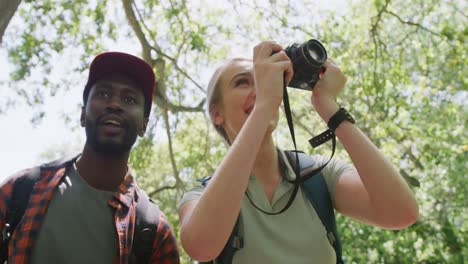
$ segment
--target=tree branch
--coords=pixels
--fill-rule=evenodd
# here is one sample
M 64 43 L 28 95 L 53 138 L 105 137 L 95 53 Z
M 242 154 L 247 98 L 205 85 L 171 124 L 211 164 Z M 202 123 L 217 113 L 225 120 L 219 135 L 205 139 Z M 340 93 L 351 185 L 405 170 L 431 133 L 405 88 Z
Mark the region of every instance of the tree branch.
M 165 190 L 175 189 L 178 187 L 175 185 L 173 186 L 164 186 L 159 188 L 154 191 L 153 191 L 147 195 L 150 197 L 154 196 L 156 194 Z
M 286 28 L 290 28 L 294 30 L 297 30 L 309 36 L 312 36 L 317 35 L 311 32 L 304 29 L 304 27 L 292 25 L 293 26 L 289 25 L 288 20 L 283 17 L 279 16 L 278 13 L 275 8 L 271 9 L 269 9 L 260 6 L 256 3 L 251 4 L 251 2 L 250 1 L 242 2 L 239 1 L 238 5 L 243 5 L 248 7 L 258 13 L 262 15 L 262 17 L 273 17 L 279 20 L 282 25 L 282 27 Z M 236 5 L 237 4 L 233 3 L 235 8 L 236 13 L 240 14 L 239 10 Z M 242 7 L 240 9 L 242 10 L 246 7 Z
M 151 50 L 155 50 L 159 54 L 171 59 L 169 60 L 173 59 L 163 53 L 156 47 L 151 46 L 148 41 L 141 27 L 139 22 L 136 17 L 133 8 L 134 0 L 122 0 L 122 1 L 127 19 L 138 39 L 142 47 L 142 51 L 143 59 L 148 62 L 152 66 L 157 68 L 157 76 L 155 92 L 154 97 L 154 101 L 158 106 L 159 108 L 173 112 L 185 111 L 192 112 L 201 112 L 204 101 L 200 102 L 196 107 L 179 106 L 172 104 L 165 94 L 165 89 L 164 74 L 164 67 L 165 63 L 161 63 L 162 60 L 156 61 L 152 60 L 151 54 Z M 174 64 L 176 68 L 186 77 L 196 84 L 190 76 L 180 69 L 177 64 Z
M 385 46 L 385 44 L 381 41 L 377 30 L 381 20 L 383 12 L 385 11 L 390 3 L 390 0 L 386 0 L 384 4 L 375 17 L 375 21 L 370 30 L 371 35 L 374 46 L 374 56 L 373 75 L 373 79 L 374 89 L 377 96 L 379 95 L 378 88 L 380 85 L 378 75 L 378 62 L 379 56 L 382 52 L 381 46 Z
M 159 50 L 161 49 L 158 45 L 156 41 L 156 36 L 148 27 L 144 22 L 143 16 L 141 14 L 139 10 L 136 5 L 137 4 L 133 2 L 133 6 L 132 9 L 134 8 L 136 12 L 137 13 L 140 20 L 139 20 L 141 24 L 145 29 L 148 34 L 149 34 L 152 39 L 154 43 L 154 46 L 151 46 L 148 41 L 148 44 L 152 49 Z
M 141 28 L 139 22 L 136 17 L 134 13 L 132 5 L 135 2 L 132 0 L 122 0 L 123 5 L 126 16 L 127 19 L 140 43 L 142 47 L 142 53 L 143 57 L 146 62 L 150 63 L 152 62 L 151 55 L 151 46 L 148 42 L 146 38 L 144 33 Z
M 180 178 L 179 174 L 175 160 L 172 142 L 172 138 L 171 136 L 169 119 L 167 111 L 163 111 L 162 113 L 166 129 L 166 133 L 168 138 L 168 141 L 169 155 L 171 163 L 174 176 L 176 180 L 176 182 L 174 186 L 177 187 L 184 184 Z
M 411 176 L 404 170 L 400 169 L 400 173 L 409 185 L 416 187 L 420 187 L 420 181 L 415 178 Z
M 388 5 L 389 5 L 390 1 L 391 0 L 386 0 L 386 1 L 382 8 L 379 10 L 377 15 L 375 16 L 376 20 L 372 27 L 370 31 L 372 32 L 376 32 L 377 30 L 377 28 L 381 20 L 383 12 L 386 10 Z
M 19 6 L 21 2 L 21 0 L 1 0 L 0 3 L 0 45 L 2 42 L 3 36 L 10 22 Z
M 184 46 L 188 42 L 184 41 L 186 40 L 186 34 L 183 34 L 183 41 L 181 41 L 179 47 L 176 48 L 177 52 L 175 57 L 176 61 L 179 57 Z M 182 30 L 180 31 L 185 32 L 184 29 L 185 24 L 179 16 L 180 13 L 178 11 L 175 17 L 178 23 Z M 169 1 L 172 9 L 175 10 L 178 8 L 174 5 L 174 1 L 170 0 L 172 1 Z M 187 15 L 186 17 L 189 22 L 190 20 Z M 184 0 L 184 5 L 186 4 Z
M 409 158 L 416 166 L 418 168 L 422 170 L 426 169 L 425 168 L 421 161 L 413 154 L 410 148 L 407 148 L 406 154 L 408 154 Z
M 136 11 L 140 20 L 140 22 L 148 33 L 149 33 L 155 44 L 152 47 L 148 42 L 148 46 L 158 54 L 172 62 L 177 71 L 192 82 L 193 84 L 203 92 L 205 92 L 202 86 L 197 82 L 185 71 L 178 65 L 178 55 L 175 57 L 170 56 L 162 51 L 161 47 L 158 46 L 156 42 L 156 37 L 154 34 L 148 27 L 144 22 L 144 20 L 141 14 L 136 6 L 136 4 L 134 4 L 135 8 Z M 187 42 L 185 41 L 181 41 L 182 45 Z
M 402 45 L 403 42 L 407 40 L 408 37 L 412 35 L 418 31 L 418 29 L 416 29 L 408 33 L 398 41 L 396 42 L 396 46 L 398 46 Z
M 310 129 L 309 127 L 304 124 L 301 120 L 302 119 L 301 117 L 303 116 L 299 116 L 292 111 L 291 113 L 292 113 L 293 120 L 296 121 L 297 126 L 301 128 L 305 131 L 310 135 L 314 135 L 314 134 Z
M 384 10 L 385 13 L 389 14 L 398 19 L 401 23 L 413 26 L 415 26 L 436 36 L 441 37 L 443 37 L 442 36 L 427 28 L 418 23 L 417 23 L 410 21 L 406 21 L 401 18 L 401 17 L 391 11 L 387 10 Z

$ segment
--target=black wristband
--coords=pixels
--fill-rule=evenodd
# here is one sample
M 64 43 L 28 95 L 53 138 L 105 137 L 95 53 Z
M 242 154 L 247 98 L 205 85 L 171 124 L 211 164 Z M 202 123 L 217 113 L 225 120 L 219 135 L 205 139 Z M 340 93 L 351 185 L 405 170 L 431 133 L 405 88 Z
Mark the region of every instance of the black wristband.
M 348 121 L 354 124 L 355 122 L 354 118 L 348 113 L 346 109 L 342 108 L 340 108 L 329 120 L 327 124 L 329 128 L 333 133 L 339 125 L 344 121 Z
M 313 148 L 315 148 L 326 142 L 331 139 L 335 136 L 333 132 L 329 129 L 327 129 L 327 130 L 316 136 L 310 139 L 309 142 Z

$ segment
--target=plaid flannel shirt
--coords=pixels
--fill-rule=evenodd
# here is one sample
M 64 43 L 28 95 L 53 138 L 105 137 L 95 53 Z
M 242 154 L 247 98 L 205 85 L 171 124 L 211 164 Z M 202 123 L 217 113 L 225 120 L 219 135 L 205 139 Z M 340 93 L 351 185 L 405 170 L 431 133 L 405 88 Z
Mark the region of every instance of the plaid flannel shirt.
M 55 189 L 57 188 L 66 172 L 66 165 L 69 161 L 57 167 L 47 168 L 41 169 L 41 176 L 39 180 L 35 185 L 31 193 L 30 200 L 22 219 L 13 233 L 8 245 L 8 263 L 14 263 L 18 264 L 29 263 L 31 256 L 34 243 Z M 108 202 L 109 206 L 115 209 L 115 226 L 117 231 L 119 244 L 119 257 L 114 260 L 114 263 L 126 264 L 129 263 L 129 256 L 133 242 L 133 236 L 135 221 L 135 198 L 137 185 L 130 171 L 125 177 L 114 196 Z M 158 226 L 155 238 L 153 242 L 153 254 L 151 258 L 151 263 L 171 264 L 180 262 L 177 244 L 175 237 L 164 214 L 161 212 Z M 14 184 L 17 179 L 25 174 L 28 170 L 24 170 L 12 176 L 0 186 L 0 233 L 5 227 Z M 0 238 L 0 246 L 3 242 Z

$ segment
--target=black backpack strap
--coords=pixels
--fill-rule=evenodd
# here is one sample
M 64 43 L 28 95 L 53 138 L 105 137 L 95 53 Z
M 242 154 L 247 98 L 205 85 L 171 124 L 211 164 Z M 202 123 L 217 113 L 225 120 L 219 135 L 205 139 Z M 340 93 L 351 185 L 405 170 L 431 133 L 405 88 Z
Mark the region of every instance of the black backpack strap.
M 342 249 L 337 230 L 335 216 L 330 194 L 324 178 L 322 174 L 318 173 L 314 175 L 308 175 L 309 173 L 313 173 L 314 160 L 306 154 L 300 152 L 298 153 L 301 175 L 302 177 L 309 176 L 307 180 L 302 183 L 302 186 L 305 193 L 315 210 L 325 228 L 327 233 L 327 238 L 334 249 L 336 254 L 337 263 L 344 263 L 342 257 Z M 291 164 L 295 164 L 295 153 L 288 151 L 286 151 L 287 156 Z
M 200 262 L 200 264 L 231 264 L 236 251 L 242 249 L 244 245 L 243 232 L 240 221 L 241 218 L 239 213 L 239 215 L 231 233 L 225 246 L 218 257 L 214 260 L 209 262 Z M 203 187 L 206 187 L 210 180 L 211 176 L 205 178 L 196 180 L 201 183 Z
M 68 157 L 59 159 L 49 163 L 34 167 L 25 171 L 25 173 L 17 178 L 14 183 L 10 203 L 8 208 L 6 222 L 2 235 L 3 242 L 0 251 L 0 263 L 4 263 L 8 257 L 8 247 L 9 241 L 13 233 L 25 212 L 29 201 L 30 195 L 36 182 L 41 178 L 41 169 L 45 168 L 49 169 L 62 166 L 65 164 L 68 166 L 74 162 L 79 156 L 75 156 L 72 158 Z
M 243 234 L 242 229 L 240 225 L 240 213 L 237 219 L 232 232 L 226 244 L 221 253 L 216 259 L 213 264 L 219 264 L 217 263 L 226 264 L 231 264 L 235 253 L 237 252 L 235 251 L 242 249 L 244 245 Z
M 130 256 L 130 263 L 141 264 L 146 263 L 150 263 L 153 251 L 153 245 L 156 235 L 157 227 L 159 223 L 160 211 L 158 207 L 148 196 L 143 190 L 138 189 L 138 201 L 136 205 L 136 217 L 133 244 Z
M 21 176 L 16 179 L 13 185 L 11 200 L 8 208 L 5 226 L 2 232 L 2 237 L 3 241 L 1 250 L 0 251 L 0 263 L 4 263 L 8 257 L 8 248 L 9 242 L 13 233 L 20 221 L 25 212 L 34 184 L 39 180 L 41 171 L 39 166 L 37 166 L 28 170 L 25 174 Z
M 333 207 L 328 190 L 327 186 L 322 174 L 312 177 L 303 183 L 303 189 L 317 213 L 322 223 L 325 227 L 327 232 L 327 237 L 329 241 L 333 247 L 336 253 L 337 263 L 344 263 L 342 257 L 342 250 L 340 241 L 337 230 L 335 217 Z

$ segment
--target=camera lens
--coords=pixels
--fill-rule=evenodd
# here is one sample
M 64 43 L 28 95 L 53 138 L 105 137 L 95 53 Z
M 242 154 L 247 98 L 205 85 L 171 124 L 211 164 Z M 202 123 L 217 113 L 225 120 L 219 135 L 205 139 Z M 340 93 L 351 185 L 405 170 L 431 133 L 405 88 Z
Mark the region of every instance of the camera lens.
M 317 61 L 318 59 L 318 55 L 315 50 L 311 50 L 309 49 L 308 51 L 310 56 L 315 60 Z
M 313 40 L 310 40 L 306 43 L 302 45 L 303 51 L 306 58 L 312 65 L 322 65 L 325 63 L 327 56 L 326 57 L 326 52 L 324 48 L 321 44 L 321 43 L 316 40 L 312 39 Z
M 311 39 L 301 44 L 295 43 L 285 49 L 285 52 L 292 62 L 293 63 L 294 75 L 288 86 L 290 87 L 308 90 L 312 90 L 314 86 L 320 77 L 320 73 L 327 59 L 327 53 L 323 45 L 317 40 Z

